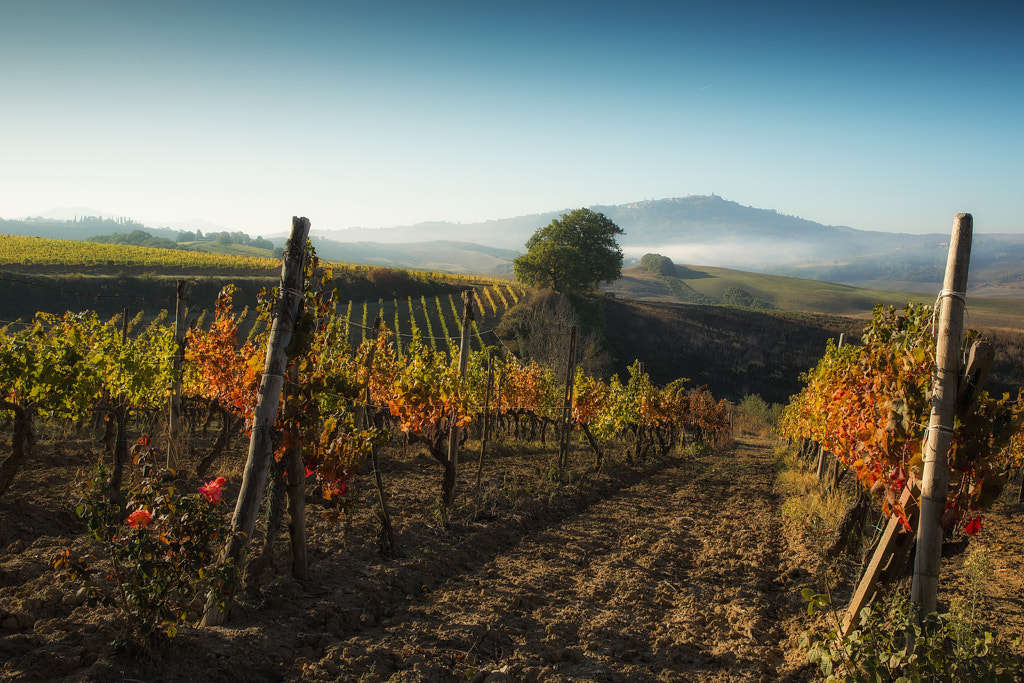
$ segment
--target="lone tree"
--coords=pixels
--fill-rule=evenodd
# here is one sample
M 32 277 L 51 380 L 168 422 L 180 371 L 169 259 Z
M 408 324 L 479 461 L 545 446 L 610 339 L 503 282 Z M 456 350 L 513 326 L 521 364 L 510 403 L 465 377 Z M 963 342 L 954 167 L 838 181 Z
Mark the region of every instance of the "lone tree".
M 624 233 L 615 223 L 602 214 L 581 208 L 559 217 L 546 226 L 538 229 L 526 243 L 527 253 L 514 260 L 513 267 L 518 280 L 527 285 L 550 288 L 563 293 L 577 293 L 591 290 L 601 281 L 613 281 L 620 278 L 623 256 L 615 237 Z

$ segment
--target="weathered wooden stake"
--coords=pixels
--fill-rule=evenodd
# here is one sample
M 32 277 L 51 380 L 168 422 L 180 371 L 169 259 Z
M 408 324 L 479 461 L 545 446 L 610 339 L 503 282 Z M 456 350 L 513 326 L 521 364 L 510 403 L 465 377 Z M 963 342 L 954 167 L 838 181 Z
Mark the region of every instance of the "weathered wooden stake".
M 571 430 L 571 409 L 576 359 L 577 327 L 573 325 L 570 331 L 570 337 L 566 367 L 566 376 L 561 421 L 559 428 L 559 445 L 558 468 L 564 471 L 568 466 L 568 443 Z
M 296 437 L 296 441 L 285 453 L 285 473 L 289 520 L 288 525 L 292 556 L 292 574 L 295 579 L 304 580 L 308 578 L 308 561 L 305 516 L 305 468 L 302 458 L 301 437 Z M 298 394 L 298 366 L 294 365 L 289 371 L 289 394 L 294 395 Z
M 268 346 L 264 372 L 261 380 L 252 428 L 250 444 L 241 487 L 232 519 L 232 532 L 221 555 L 220 562 L 238 564 L 242 552 L 247 546 L 252 536 L 266 484 L 270 463 L 273 458 L 273 436 L 287 362 L 286 350 L 292 338 L 295 322 L 304 298 L 302 290 L 305 250 L 310 224 L 307 218 L 294 217 L 291 235 L 286 246 L 282 268 L 282 274 Z M 212 598 L 207 603 L 202 626 L 222 625 L 225 615 Z
M 396 550 L 392 525 L 386 498 L 376 445 L 371 445 L 370 450 L 371 465 L 373 469 L 378 496 L 379 508 L 379 517 L 382 527 L 382 549 L 388 557 L 394 556 Z M 367 382 L 365 389 L 365 404 L 363 412 L 364 419 L 367 423 L 363 428 L 371 426 L 374 422 L 371 418 L 371 394 L 370 381 L 376 348 L 376 340 L 383 320 L 378 316 L 375 320 L 370 337 L 371 343 L 366 362 Z
M 489 434 L 490 420 L 489 412 L 494 372 L 494 356 L 489 354 L 487 361 L 487 374 L 483 412 L 484 419 L 480 453 L 477 476 L 476 486 L 478 495 L 480 493 L 482 482 L 482 473 L 486 450 Z
M 181 391 L 186 333 L 186 301 L 187 281 L 178 279 L 176 287 L 175 328 L 175 355 L 173 361 L 173 385 L 171 393 L 169 409 L 167 468 L 175 470 L 179 469 L 182 461 L 181 436 Z
M 473 304 L 473 290 L 469 289 L 463 293 L 464 310 L 463 315 L 460 353 L 459 358 L 459 371 L 460 377 L 464 377 L 468 366 L 472 325 L 474 319 Z M 443 500 L 445 507 L 449 507 L 454 503 L 458 461 L 460 430 L 453 418 L 450 431 L 448 455 L 448 460 L 450 464 L 450 481 L 444 481 Z M 454 410 L 452 415 L 454 419 Z
M 111 486 L 115 498 L 123 504 L 123 498 L 120 492 L 124 469 L 128 460 L 127 429 L 127 423 L 129 415 L 128 399 L 121 395 L 117 400 L 112 413 L 115 423 L 114 445 L 113 452 L 113 467 L 111 475 Z M 129 308 L 125 307 L 123 311 L 121 338 L 122 347 L 127 344 L 129 325 Z
M 972 215 L 959 213 L 954 223 L 943 287 L 940 293 L 939 330 L 937 342 L 935 375 L 933 381 L 931 413 L 924 452 L 924 464 L 920 506 L 921 510 L 911 596 L 913 602 L 921 607 L 924 613 L 936 612 L 943 532 L 942 521 L 948 494 L 948 453 L 952 440 L 958 383 L 963 322 L 973 226 Z
M 861 610 L 871 602 L 876 593 L 879 582 L 894 576 L 904 562 L 915 538 L 914 532 L 905 530 L 897 515 L 893 515 L 889 519 L 873 555 L 866 568 L 850 602 L 841 627 L 841 636 L 847 636 L 858 624 L 858 617 Z M 913 528 L 918 519 L 919 509 L 915 502 L 916 491 L 909 487 L 904 489 L 900 501 L 908 518 L 908 522 Z

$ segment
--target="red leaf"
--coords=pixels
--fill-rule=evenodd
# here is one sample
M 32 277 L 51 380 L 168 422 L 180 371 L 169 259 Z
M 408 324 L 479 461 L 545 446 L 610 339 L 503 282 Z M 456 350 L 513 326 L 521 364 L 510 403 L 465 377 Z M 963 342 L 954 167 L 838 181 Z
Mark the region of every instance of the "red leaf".
M 980 532 L 982 524 L 980 515 L 969 521 L 964 530 L 966 534 L 970 535 L 974 535 Z

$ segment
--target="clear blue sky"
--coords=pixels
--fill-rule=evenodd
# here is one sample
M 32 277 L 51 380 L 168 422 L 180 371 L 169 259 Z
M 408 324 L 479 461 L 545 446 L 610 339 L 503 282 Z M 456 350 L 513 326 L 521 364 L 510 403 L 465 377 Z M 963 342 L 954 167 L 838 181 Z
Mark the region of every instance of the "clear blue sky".
M 76 204 L 154 222 L 202 217 L 230 229 L 258 233 L 287 230 L 292 214 L 309 216 L 315 228 L 379 227 L 435 220 L 466 222 L 578 207 L 713 192 L 728 199 L 829 224 L 906 232 L 947 232 L 957 211 L 972 211 L 978 232 L 1024 232 L 1024 11 L 1019 3 L 913 2 L 490 2 L 342 2 L 7 0 L 0 7 L 0 217 L 15 218 Z

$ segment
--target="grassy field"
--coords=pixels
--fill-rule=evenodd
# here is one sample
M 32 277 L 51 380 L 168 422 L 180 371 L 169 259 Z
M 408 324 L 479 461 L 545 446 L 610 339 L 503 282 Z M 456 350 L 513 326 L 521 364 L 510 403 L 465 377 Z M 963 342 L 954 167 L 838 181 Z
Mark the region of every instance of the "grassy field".
M 658 277 L 640 266 L 624 269 L 622 278 L 606 288 L 606 292 L 623 299 L 668 303 L 727 303 L 727 290 L 737 288 L 779 310 L 827 314 L 866 318 L 878 302 L 901 307 L 909 301 L 933 302 L 938 291 L 909 292 L 862 288 L 811 280 L 713 267 L 677 265 L 677 277 Z M 1016 329 L 1024 326 L 1024 298 L 1002 297 L 969 297 L 968 302 L 969 324 L 976 327 Z

